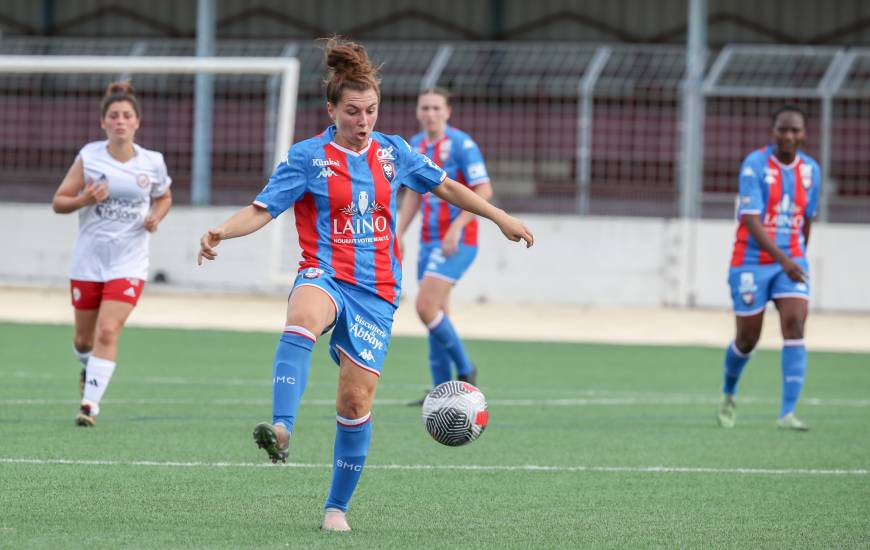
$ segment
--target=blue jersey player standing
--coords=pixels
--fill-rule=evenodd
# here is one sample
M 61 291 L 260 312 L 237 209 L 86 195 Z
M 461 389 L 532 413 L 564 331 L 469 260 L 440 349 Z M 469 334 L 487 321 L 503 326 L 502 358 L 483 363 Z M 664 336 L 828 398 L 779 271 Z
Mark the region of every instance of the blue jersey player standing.
M 457 371 L 457 379 L 475 384 L 477 372 L 447 314 L 450 291 L 474 261 L 478 248 L 478 222 L 473 214 L 451 204 L 432 193 L 420 194 L 409 190 L 405 195 L 399 215 L 399 238 L 401 242 L 409 225 L 419 209 L 422 218 L 418 264 L 419 291 L 416 302 L 417 315 L 429 331 L 429 362 L 433 387 L 451 379 L 453 364 Z M 493 195 L 488 173 L 479 147 L 469 135 L 447 124 L 451 114 L 448 91 L 438 88 L 423 91 L 418 97 L 417 116 L 423 131 L 412 137 L 410 143 L 413 148 L 431 159 L 447 173 L 449 177 L 467 186 L 483 199 L 488 201 Z
M 773 144 L 751 153 L 743 162 L 740 173 L 737 215 L 739 223 L 729 271 L 729 281 L 736 320 L 736 337 L 727 349 L 724 362 L 724 379 L 723 396 L 718 413 L 719 426 L 732 428 L 736 419 L 735 392 L 740 376 L 760 336 L 766 302 L 773 300 L 779 313 L 783 340 L 781 359 L 782 381 L 782 404 L 777 424 L 779 428 L 806 431 L 808 426 L 797 418 L 794 411 L 803 385 L 807 363 L 807 355 L 804 343 L 804 327 L 808 312 L 810 281 L 806 251 L 812 219 L 816 214 L 820 195 L 821 179 L 818 163 L 799 149 L 805 139 L 805 114 L 796 106 L 783 106 L 773 116 Z
M 251 234 L 293 206 L 303 259 L 288 301 L 286 324 L 275 353 L 273 369 L 273 421 L 256 425 L 253 438 L 259 447 L 264 448 L 272 462 L 286 461 L 299 404 L 306 385 L 313 346 L 320 335 L 332 329 L 328 351 L 339 367 L 336 431 L 331 482 L 321 529 L 328 531 L 350 531 L 345 515 L 364 466 L 372 434 L 371 407 L 390 338 L 392 324 L 401 286 L 401 268 L 395 231 L 396 195 L 401 184 L 421 193 L 432 192 L 444 200 L 494 221 L 509 240 L 532 243 L 534 238 L 522 222 L 497 209 L 454 180 L 426 157 L 412 150 L 402 138 L 373 131 L 381 98 L 377 73 L 362 46 L 332 38 L 326 44 L 325 61 L 329 71 L 325 84 L 328 114 L 334 123 L 320 135 L 293 145 L 253 203 L 202 236 L 198 261 L 216 259 L 215 247 L 223 240 Z

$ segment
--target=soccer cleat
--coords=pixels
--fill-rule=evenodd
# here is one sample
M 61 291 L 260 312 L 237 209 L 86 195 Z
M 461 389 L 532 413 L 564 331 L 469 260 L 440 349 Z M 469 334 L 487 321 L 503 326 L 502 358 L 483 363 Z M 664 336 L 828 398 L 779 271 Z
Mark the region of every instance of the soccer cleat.
M 283 424 L 279 424 L 273 425 L 267 422 L 263 422 L 256 425 L 253 434 L 254 440 L 258 447 L 264 449 L 272 463 L 277 463 L 279 460 L 286 463 L 287 458 L 289 454 L 289 433 Z
M 408 402 L 407 405 L 410 406 L 422 407 L 423 404 L 425 400 L 428 395 L 429 391 L 428 390 L 421 399 Z
M 467 375 L 458 375 L 457 378 L 458 381 L 466 382 L 474 386 L 478 385 L 477 384 L 477 371 L 476 366 L 472 365 L 472 371 Z
M 782 429 L 800 431 L 809 431 L 809 427 L 795 416 L 794 412 L 790 412 L 777 420 L 777 424 L 778 428 Z
M 326 508 L 324 517 L 321 529 L 324 531 L 345 532 L 352 531 L 346 519 L 346 513 L 336 508 Z
M 75 425 L 83 427 L 94 427 L 96 420 L 96 415 L 91 415 L 91 406 L 86 404 L 82 404 L 79 411 L 75 417 Z
M 726 428 L 734 428 L 736 421 L 736 403 L 733 395 L 727 394 L 723 394 L 723 396 L 719 408 L 717 417 L 719 426 Z

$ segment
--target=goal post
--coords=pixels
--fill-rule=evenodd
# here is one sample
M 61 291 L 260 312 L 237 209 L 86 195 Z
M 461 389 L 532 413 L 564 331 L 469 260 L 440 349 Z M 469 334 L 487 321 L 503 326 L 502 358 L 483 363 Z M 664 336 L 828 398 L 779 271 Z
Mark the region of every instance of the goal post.
M 14 55 L 0 57 L 0 73 L 19 73 L 90 74 L 94 73 L 161 74 L 194 74 L 199 73 L 243 75 L 247 74 L 280 75 L 281 82 L 275 133 L 276 138 L 274 164 L 279 162 L 292 144 L 299 76 L 299 61 L 295 58 L 230 57 L 159 57 Z
M 145 146 L 175 156 L 169 170 L 183 180 L 190 171 L 194 152 L 192 141 L 192 77 L 203 72 L 225 78 L 221 80 L 226 90 L 220 102 L 217 97 L 212 110 L 213 121 L 221 120 L 221 126 L 212 128 L 212 141 L 223 143 L 223 153 L 213 149 L 210 161 L 223 163 L 224 174 L 212 173 L 212 181 L 222 183 L 224 192 L 231 188 L 231 198 L 221 202 L 236 204 L 250 196 L 251 190 L 240 186 L 262 185 L 263 180 L 283 158 L 293 141 L 301 63 L 294 57 L 95 56 L 39 55 L 0 55 L 0 114 L 5 123 L 0 131 L 0 154 L 6 175 L 0 177 L 0 185 L 20 185 L 23 200 L 33 200 L 32 183 L 56 182 L 58 172 L 65 171 L 72 159 L 72 148 L 100 137 L 95 114 L 95 106 L 109 81 L 131 76 L 138 97 L 143 100 L 147 123 L 140 132 Z M 270 277 L 274 282 L 287 282 L 289 260 L 284 256 L 290 246 L 284 235 L 292 227 L 287 215 L 271 224 L 269 249 Z

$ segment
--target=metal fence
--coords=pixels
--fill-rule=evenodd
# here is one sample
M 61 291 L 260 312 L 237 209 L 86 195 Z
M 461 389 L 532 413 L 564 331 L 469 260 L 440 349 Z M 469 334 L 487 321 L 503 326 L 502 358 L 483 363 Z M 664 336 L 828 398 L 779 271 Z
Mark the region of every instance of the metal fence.
M 408 137 L 419 130 L 415 117 L 416 96 L 421 87 L 436 84 L 449 88 L 454 97 L 452 124 L 470 133 L 479 143 L 487 159 L 498 202 L 517 211 L 572 214 L 677 216 L 680 212 L 681 132 L 691 121 L 684 120 L 685 51 L 681 47 L 578 44 L 377 42 L 366 44 L 372 57 L 383 65 L 382 104 L 378 130 Z M 703 120 L 703 181 L 689 182 L 697 187 L 698 212 L 707 218 L 732 216 L 738 166 L 745 155 L 769 141 L 771 112 L 784 101 L 801 105 L 810 114 L 807 151 L 821 162 L 826 177 L 823 215 L 834 221 L 870 221 L 870 49 L 733 46 L 708 57 L 703 90 L 706 105 Z M 0 200 L 47 200 L 83 142 L 100 137 L 96 108 L 106 77 L 36 74 L 25 77 L 0 76 Z M 216 82 L 212 163 L 213 201 L 219 204 L 244 203 L 261 187 L 271 168 L 277 88 L 274 77 L 219 77 Z M 165 152 L 182 203 L 189 191 L 194 80 L 190 77 L 132 75 L 147 114 L 140 135 L 142 144 Z M 324 109 L 322 52 L 316 42 L 292 43 L 273 41 L 225 41 L 217 44 L 218 56 L 296 56 L 301 65 L 295 135 L 298 140 L 316 134 L 329 123 Z M 193 41 L 2 39 L 0 54 L 192 55 Z

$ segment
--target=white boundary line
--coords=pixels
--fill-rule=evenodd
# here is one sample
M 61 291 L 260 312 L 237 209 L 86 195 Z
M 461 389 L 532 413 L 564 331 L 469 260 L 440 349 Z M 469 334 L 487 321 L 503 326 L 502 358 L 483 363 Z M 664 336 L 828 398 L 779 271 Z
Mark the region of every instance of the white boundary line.
M 696 405 L 710 406 L 719 403 L 719 398 L 687 395 L 664 395 L 654 396 L 600 397 L 549 399 L 518 399 L 488 400 L 488 405 L 498 407 L 573 407 L 596 406 L 663 406 Z M 130 399 L 109 399 L 101 401 L 106 405 L 195 405 L 218 406 L 260 406 L 271 405 L 271 400 L 267 398 L 237 399 L 170 399 L 152 398 Z M 800 400 L 800 405 L 809 406 L 863 408 L 870 407 L 870 400 L 805 398 Z M 74 399 L 16 399 L 0 399 L 0 406 L 30 406 L 77 405 L 81 401 Z M 407 406 L 412 399 L 375 399 L 375 406 Z M 303 399 L 302 405 L 319 406 L 335 406 L 335 401 L 331 399 Z M 759 404 L 767 405 L 779 403 L 776 399 L 744 398 L 737 400 L 742 404 Z
M 653 466 L 552 466 L 530 465 L 437 465 L 415 464 L 372 464 L 364 466 L 366 469 L 383 470 L 470 471 L 493 472 L 534 472 L 579 473 L 587 472 L 610 473 L 696 474 L 778 475 L 815 476 L 819 475 L 840 476 L 864 476 L 870 474 L 870 470 L 862 469 L 845 470 L 841 469 L 785 469 L 739 468 L 677 467 Z M 324 469 L 331 468 L 331 464 L 300 463 L 289 463 L 278 466 L 266 463 L 144 461 L 77 460 L 63 459 L 0 458 L 0 464 L 41 465 L 108 466 L 131 466 L 185 468 L 265 468 L 271 467 L 305 469 Z

